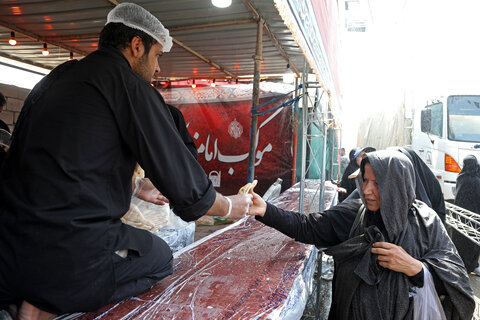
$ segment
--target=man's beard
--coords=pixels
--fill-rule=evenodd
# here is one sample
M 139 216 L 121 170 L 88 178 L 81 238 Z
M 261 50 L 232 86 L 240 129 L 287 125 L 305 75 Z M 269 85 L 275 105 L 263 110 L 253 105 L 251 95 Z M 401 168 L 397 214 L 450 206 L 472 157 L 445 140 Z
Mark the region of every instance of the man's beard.
M 134 64 L 132 69 L 145 79 L 146 81 L 151 82 L 153 74 L 151 72 L 148 67 L 148 55 L 149 54 L 145 53 L 137 60 L 138 61 Z

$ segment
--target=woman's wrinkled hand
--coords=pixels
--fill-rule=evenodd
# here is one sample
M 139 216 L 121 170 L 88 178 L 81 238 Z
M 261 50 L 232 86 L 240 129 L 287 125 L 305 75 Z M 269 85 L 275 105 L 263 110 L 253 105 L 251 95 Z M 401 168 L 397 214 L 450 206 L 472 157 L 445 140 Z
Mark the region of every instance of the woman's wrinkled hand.
M 409 255 L 402 247 L 391 243 L 385 242 L 375 242 L 371 251 L 372 253 L 378 255 L 378 264 L 383 267 L 389 269 L 393 271 L 404 273 L 408 276 L 413 276 L 419 273 L 423 269 L 423 264 L 418 260 Z

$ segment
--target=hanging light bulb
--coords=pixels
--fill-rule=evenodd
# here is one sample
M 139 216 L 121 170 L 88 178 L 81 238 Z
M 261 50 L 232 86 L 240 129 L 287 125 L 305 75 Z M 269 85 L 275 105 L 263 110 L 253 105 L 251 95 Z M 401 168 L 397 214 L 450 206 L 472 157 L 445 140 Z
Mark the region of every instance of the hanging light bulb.
M 294 82 L 294 78 L 295 76 L 291 69 L 289 64 L 287 64 L 287 69 L 285 73 L 283 75 L 283 82 L 286 83 L 290 84 Z
M 10 41 L 8 41 L 11 46 L 15 46 L 17 43 L 17 42 L 15 38 L 15 34 L 12 30 L 11 35 L 11 36 L 9 40 Z
M 191 87 L 192 85 L 192 88 L 196 88 L 195 79 L 193 79 L 192 83 Z
M 211 85 L 211 87 L 215 87 L 216 86 L 215 81 L 215 79 L 213 79 Z
M 74 59 L 74 55 L 73 52 L 70 52 L 69 60 L 73 60 Z
M 232 2 L 232 0 L 213 0 L 211 1 L 213 5 L 219 8 L 226 8 L 230 6 Z
M 45 56 L 49 55 L 49 52 L 47 47 L 47 43 L 44 43 L 43 47 L 42 54 Z

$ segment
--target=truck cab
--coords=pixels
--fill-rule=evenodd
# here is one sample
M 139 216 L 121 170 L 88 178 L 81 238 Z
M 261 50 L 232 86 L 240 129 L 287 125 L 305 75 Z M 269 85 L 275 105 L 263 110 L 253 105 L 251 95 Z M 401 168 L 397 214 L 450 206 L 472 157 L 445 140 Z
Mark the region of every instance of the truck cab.
M 480 161 L 480 95 L 449 95 L 433 101 L 422 108 L 415 110 L 413 118 L 412 147 L 416 152 L 430 168 L 439 181 L 446 200 L 454 200 L 456 179 L 463 165 L 463 158 L 468 155 L 473 155 Z

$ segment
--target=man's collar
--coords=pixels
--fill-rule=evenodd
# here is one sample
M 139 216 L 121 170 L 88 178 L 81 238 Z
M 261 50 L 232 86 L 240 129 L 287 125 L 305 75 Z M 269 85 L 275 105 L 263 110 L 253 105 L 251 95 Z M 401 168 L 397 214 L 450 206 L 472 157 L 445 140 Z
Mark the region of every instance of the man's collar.
M 120 60 L 123 60 L 131 69 L 131 66 L 129 62 L 126 57 L 125 57 L 121 51 L 114 47 L 106 45 L 107 46 L 99 46 L 98 49 L 99 51 L 108 53 L 108 54 L 112 55 Z

